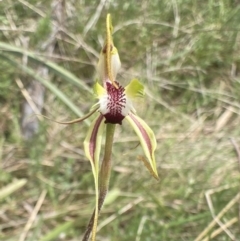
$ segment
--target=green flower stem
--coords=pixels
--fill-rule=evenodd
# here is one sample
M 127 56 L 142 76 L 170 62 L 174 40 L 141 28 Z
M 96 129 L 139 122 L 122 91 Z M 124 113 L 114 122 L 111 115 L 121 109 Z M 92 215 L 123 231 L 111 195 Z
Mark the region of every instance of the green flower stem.
M 104 200 L 107 194 L 108 190 L 109 183 L 111 171 L 111 158 L 113 141 L 115 129 L 115 124 L 107 124 L 106 136 L 105 149 L 103 160 L 101 167 L 100 174 L 99 179 L 100 177 L 99 187 L 100 185 L 99 205 L 100 207 L 100 204 L 103 205 Z
M 99 178 L 99 192 L 98 209 L 98 213 L 99 213 L 103 205 L 106 196 L 108 191 L 110 177 L 111 171 L 111 158 L 113 141 L 115 129 L 115 125 L 113 124 L 106 124 L 106 131 L 105 150 L 104 155 L 101 167 Z M 96 233 L 97 230 L 93 230 L 93 226 L 97 227 L 96 223 L 94 224 L 95 216 L 95 209 L 90 220 L 83 238 L 82 241 L 88 241 L 91 232 L 92 230 L 92 241 L 95 241 Z

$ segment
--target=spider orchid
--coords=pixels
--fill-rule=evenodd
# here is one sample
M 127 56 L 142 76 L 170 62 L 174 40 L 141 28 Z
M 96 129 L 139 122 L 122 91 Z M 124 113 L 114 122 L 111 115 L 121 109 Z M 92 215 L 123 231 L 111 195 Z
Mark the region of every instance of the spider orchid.
M 110 14 L 108 14 L 106 20 L 106 40 L 100 55 L 97 71 L 100 79 L 103 83 L 103 87 L 97 82 L 94 87 L 94 92 L 99 101 L 94 107 L 91 113 L 98 112 L 98 115 L 92 123 L 90 127 L 86 138 L 84 142 L 84 147 L 87 158 L 89 159 L 91 163 L 95 181 L 96 195 L 96 207 L 84 236 L 83 240 L 88 240 L 89 236 L 92 230 L 92 241 L 95 240 L 97 225 L 98 213 L 101 208 L 108 189 L 110 174 L 112 145 L 114 132 L 116 124 L 122 124 L 123 120 L 126 120 L 132 126 L 138 137 L 146 157 L 147 161 L 143 158 L 142 159 L 145 165 L 152 175 L 158 180 L 158 176 L 154 154 L 156 147 L 156 140 L 153 132 L 147 124 L 142 119 L 138 117 L 132 103 L 132 99 L 144 96 L 144 87 L 138 80 L 134 79 L 124 88 L 120 83 L 116 81 L 117 74 L 121 66 L 121 64 L 117 49 L 114 45 L 112 38 L 112 27 Z M 105 151 L 100 173 L 100 177 L 98 177 L 99 173 L 98 167 L 99 165 L 99 157 L 103 130 L 106 125 L 106 132 Z
M 94 241 L 96 237 L 98 214 L 102 206 L 108 190 L 111 166 L 111 156 L 114 133 L 116 124 L 121 124 L 126 120 L 137 134 L 146 158 L 141 158 L 141 159 L 154 178 L 158 179 L 158 177 L 154 153 L 156 146 L 156 140 L 153 132 L 150 128 L 141 118 L 137 116 L 132 101 L 135 97 L 142 97 L 144 94 L 144 87 L 138 80 L 134 79 L 125 87 L 116 81 L 117 74 L 121 66 L 121 64 L 117 48 L 114 46 L 112 38 L 112 27 L 110 14 L 108 14 L 106 20 L 106 38 L 105 43 L 101 51 L 97 68 L 98 76 L 103 83 L 102 87 L 97 81 L 94 87 L 94 94 L 98 97 L 98 102 L 93 106 L 91 111 L 85 116 L 79 119 L 68 122 L 58 122 L 64 124 L 70 124 L 80 122 L 87 118 L 95 113 L 97 115 L 90 126 L 84 142 L 84 148 L 86 157 L 90 160 L 95 183 L 96 197 L 96 206 L 86 230 L 82 241 L 87 241 L 92 231 L 92 241 Z M 106 130 L 105 149 L 100 171 L 99 169 L 99 158 L 103 133 L 106 126 Z
M 145 164 L 153 176 L 158 179 L 154 152 L 156 148 L 156 140 L 153 132 L 150 128 L 141 118 L 136 115 L 136 112 L 133 106 L 132 100 L 137 97 L 143 97 L 144 93 L 144 87 L 137 79 L 133 79 L 125 88 L 118 82 L 115 80 L 118 72 L 121 66 L 121 64 L 117 48 L 113 45 L 112 34 L 111 16 L 108 13 L 106 21 L 106 40 L 100 55 L 97 70 L 99 77 L 103 82 L 103 87 L 97 81 L 94 86 L 94 92 L 99 101 L 93 107 L 92 115 L 95 112 L 99 112 L 98 116 L 92 123 L 87 136 L 84 142 L 85 153 L 90 161 L 94 162 L 99 159 L 99 150 L 101 140 L 97 138 L 102 135 L 105 124 L 118 124 L 122 125 L 122 121 L 125 119 L 132 126 L 138 137 L 148 161 L 148 165 L 145 161 Z

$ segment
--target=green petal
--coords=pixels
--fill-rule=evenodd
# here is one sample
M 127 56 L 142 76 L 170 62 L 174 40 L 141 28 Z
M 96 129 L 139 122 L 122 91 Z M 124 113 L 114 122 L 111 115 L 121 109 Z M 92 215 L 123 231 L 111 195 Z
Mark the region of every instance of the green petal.
M 142 97 L 144 96 L 144 87 L 142 83 L 138 80 L 137 79 L 133 79 L 125 88 L 125 92 L 127 96 L 131 98 Z
M 100 114 L 91 124 L 88 131 L 87 135 L 84 141 L 84 148 L 86 157 L 88 158 L 91 163 L 93 171 L 94 177 L 97 177 L 98 174 L 99 158 L 101 146 L 102 137 L 104 126 L 104 117 Z
M 61 124 L 73 124 L 81 122 L 85 120 L 95 113 L 98 109 L 99 108 L 97 104 L 95 104 L 91 109 L 89 113 L 84 116 L 80 118 L 69 121 L 60 121 L 54 120 L 46 116 L 42 115 L 38 115 L 36 116 L 40 116 L 44 117 L 44 118 L 56 123 Z
M 157 179 L 159 179 L 157 171 L 155 158 L 154 153 L 155 150 L 157 145 L 154 133 L 153 132 L 147 124 L 140 118 L 132 113 L 129 114 L 129 115 L 125 117 L 126 119 L 130 124 L 131 125 L 138 136 L 142 147 L 145 154 L 147 158 L 148 162 L 141 158 L 144 161 L 145 165 L 153 176 Z
M 97 82 L 96 82 L 93 87 L 94 94 L 98 97 L 96 98 L 100 98 L 102 95 L 106 94 L 106 90 Z

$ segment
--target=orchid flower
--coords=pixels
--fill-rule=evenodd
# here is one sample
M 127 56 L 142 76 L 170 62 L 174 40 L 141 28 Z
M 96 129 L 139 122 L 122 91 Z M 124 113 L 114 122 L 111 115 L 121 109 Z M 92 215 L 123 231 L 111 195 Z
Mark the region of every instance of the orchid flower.
M 103 204 L 107 192 L 110 175 L 112 145 L 115 125 L 118 124 L 122 125 L 123 120 L 125 120 L 129 123 L 136 133 L 138 137 L 146 157 L 147 161 L 143 158 L 142 159 L 145 165 L 152 175 L 158 180 L 158 177 L 154 152 L 156 148 L 156 140 L 153 132 L 147 124 L 139 117 L 137 115 L 132 103 L 132 100 L 137 97 L 142 97 L 144 94 L 144 87 L 138 80 L 134 79 L 124 88 L 120 83 L 116 81 L 117 74 L 121 66 L 121 64 L 117 48 L 114 45 L 112 37 L 112 27 L 110 14 L 108 14 L 106 20 L 106 38 L 105 43 L 100 54 L 99 62 L 97 68 L 98 75 L 104 86 L 101 86 L 97 81 L 94 87 L 94 92 L 98 99 L 97 105 L 95 104 L 91 113 L 98 112 L 97 116 L 90 126 L 87 136 L 84 142 L 84 147 L 86 155 L 92 164 L 92 168 L 95 181 L 96 195 L 96 207 L 84 236 L 83 240 L 88 240 L 91 230 L 92 232 L 92 241 L 95 240 L 97 225 L 98 214 Z M 107 127 L 105 146 L 105 151 L 99 178 L 99 157 L 103 130 L 105 126 Z
M 98 141 L 96 136 L 101 136 L 105 125 L 102 124 L 118 124 L 122 125 L 122 121 L 126 119 L 136 133 L 138 137 L 148 161 L 149 165 L 145 163 L 153 176 L 158 179 L 154 152 L 156 148 L 156 140 L 153 132 L 150 128 L 141 118 L 136 115 L 136 112 L 133 106 L 132 100 L 137 97 L 143 97 L 144 93 L 144 87 L 137 79 L 133 79 L 125 88 L 118 82 L 115 80 L 118 72 L 121 66 L 121 64 L 117 48 L 113 45 L 112 34 L 111 16 L 108 13 L 106 21 L 106 40 L 100 55 L 99 62 L 97 68 L 98 74 L 103 83 L 102 87 L 97 81 L 94 86 L 94 92 L 99 101 L 93 107 L 93 112 L 99 112 L 98 117 L 93 122 L 88 132 L 88 134 L 84 142 L 85 153 L 90 161 L 93 162 L 99 159 L 100 141 L 100 137 Z
M 98 102 L 93 106 L 91 112 L 82 118 L 68 122 L 58 122 L 64 124 L 70 124 L 80 122 L 92 115 L 96 112 L 96 117 L 90 126 L 84 142 L 84 148 L 86 157 L 88 158 L 91 164 L 95 183 L 96 197 L 96 206 L 83 238 L 83 241 L 87 241 L 92 232 L 92 241 L 95 241 L 97 227 L 98 215 L 105 199 L 108 189 L 111 167 L 111 157 L 114 134 L 116 124 L 122 125 L 125 120 L 128 122 L 138 136 L 139 140 L 146 158 L 141 158 L 141 159 L 154 178 L 158 179 L 158 177 L 154 152 L 156 148 L 156 140 L 153 132 L 147 124 L 141 118 L 136 115 L 136 112 L 133 106 L 133 99 L 139 97 L 143 97 L 144 93 L 144 87 L 137 79 L 133 79 L 125 88 L 120 83 L 116 81 L 117 74 L 121 66 L 121 64 L 117 48 L 114 45 L 112 37 L 113 28 L 111 22 L 111 17 L 108 13 L 106 20 L 106 39 L 100 54 L 99 61 L 97 67 L 97 71 L 102 84 L 96 82 L 94 86 L 94 95 L 98 98 Z M 99 169 L 99 159 L 102 139 L 105 127 L 106 127 L 105 150 L 100 172 Z

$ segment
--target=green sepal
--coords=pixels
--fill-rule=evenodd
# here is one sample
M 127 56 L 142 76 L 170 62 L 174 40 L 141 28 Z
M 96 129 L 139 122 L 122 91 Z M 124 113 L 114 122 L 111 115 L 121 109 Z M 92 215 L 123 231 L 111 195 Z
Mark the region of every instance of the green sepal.
M 96 198 L 95 206 L 95 210 L 93 226 L 92 231 L 93 237 L 92 239 L 94 240 L 96 233 L 99 208 L 98 209 L 99 201 L 99 159 L 102 139 L 104 127 L 104 117 L 100 114 L 91 124 L 88 131 L 87 135 L 84 141 L 84 148 L 86 157 L 88 158 L 91 164 L 93 176 L 94 176 L 95 190 L 95 200 Z
M 137 116 L 132 113 L 129 114 L 129 115 L 124 118 L 130 123 L 130 124 L 139 138 L 139 140 L 143 149 L 145 155 L 149 163 L 149 165 L 141 158 L 147 168 L 150 172 L 154 178 L 159 179 L 157 171 L 155 157 L 154 153 L 157 145 L 155 136 L 153 132 L 150 128 L 141 118 Z
M 138 79 L 134 79 L 132 80 L 131 80 L 129 84 L 125 87 L 125 92 L 127 96 L 131 98 L 142 97 L 144 96 L 144 86 Z
M 105 94 L 106 94 L 106 90 L 96 81 L 93 87 L 93 90 L 96 97 L 99 98 Z
M 86 157 L 88 158 L 92 165 L 94 178 L 96 178 L 98 174 L 99 161 L 99 157 L 101 148 L 102 137 L 104 128 L 104 117 L 100 114 L 91 124 L 87 133 L 87 135 L 84 141 L 84 149 Z

